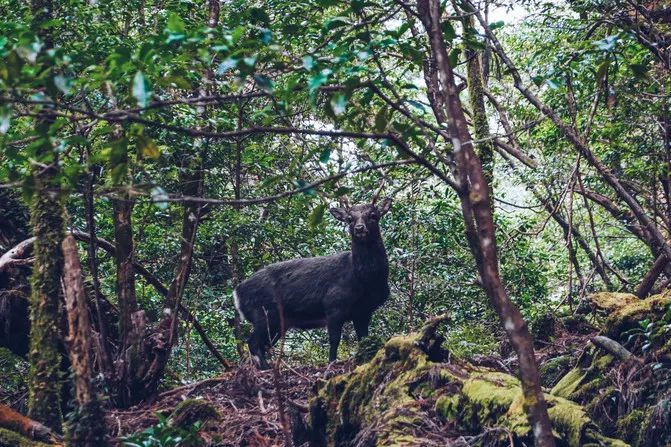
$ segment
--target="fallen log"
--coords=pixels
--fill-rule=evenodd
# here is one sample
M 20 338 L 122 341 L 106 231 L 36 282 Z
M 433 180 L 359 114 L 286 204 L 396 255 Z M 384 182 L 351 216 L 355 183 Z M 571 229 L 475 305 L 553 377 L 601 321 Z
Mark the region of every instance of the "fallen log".
M 0 427 L 19 434 L 32 440 L 48 443 L 55 443 L 60 442 L 60 437 L 49 428 L 39 422 L 33 420 L 4 405 L 0 405 Z
M 608 337 L 604 336 L 596 336 L 591 339 L 592 343 L 599 348 L 600 348 L 611 354 L 622 361 L 627 360 L 634 355 L 618 342 Z

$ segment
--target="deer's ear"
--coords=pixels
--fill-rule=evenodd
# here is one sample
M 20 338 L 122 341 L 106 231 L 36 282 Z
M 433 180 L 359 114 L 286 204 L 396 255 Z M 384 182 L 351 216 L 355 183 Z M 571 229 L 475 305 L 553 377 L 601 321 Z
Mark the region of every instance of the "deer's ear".
M 379 215 L 382 216 L 384 215 L 390 210 L 392 202 L 392 198 L 387 197 L 385 198 L 384 198 L 378 203 L 377 207 Z
M 347 222 L 347 216 L 348 214 L 346 209 L 342 208 L 335 208 L 335 207 L 329 209 L 330 213 L 338 220 L 343 222 Z

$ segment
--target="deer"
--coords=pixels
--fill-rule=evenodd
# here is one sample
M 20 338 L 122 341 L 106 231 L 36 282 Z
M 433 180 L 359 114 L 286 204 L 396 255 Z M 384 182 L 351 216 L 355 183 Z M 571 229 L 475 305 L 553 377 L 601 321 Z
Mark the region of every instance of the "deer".
M 351 250 L 327 256 L 300 258 L 276 263 L 266 266 L 239 284 L 233 291 L 234 305 L 241 319 L 250 322 L 253 329 L 247 340 L 248 347 L 252 360 L 258 369 L 270 369 L 265 354 L 289 329 L 307 330 L 326 327 L 329 341 L 329 363 L 336 360 L 344 323 L 352 321 L 358 340 L 367 336 L 372 315 L 389 297 L 390 291 L 388 283 L 389 266 L 379 224 L 380 219 L 390 210 L 392 199 L 385 198 L 376 204 L 376 193 L 371 203 L 350 206 L 329 208 L 331 215 L 339 221 L 347 224 L 351 238 Z

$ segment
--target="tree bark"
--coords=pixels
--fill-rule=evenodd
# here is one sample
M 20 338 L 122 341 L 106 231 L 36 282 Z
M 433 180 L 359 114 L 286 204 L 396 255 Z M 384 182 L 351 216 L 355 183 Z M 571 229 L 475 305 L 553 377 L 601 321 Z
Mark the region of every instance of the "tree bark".
M 134 246 L 132 230 L 132 211 L 134 204 L 130 198 L 122 198 L 113 200 L 113 216 L 116 247 L 115 257 L 116 267 L 116 291 L 120 314 L 119 319 L 119 335 L 122 351 L 129 346 L 129 334 L 132 329 L 131 317 L 138 309 L 135 287 L 134 254 Z
M 648 296 L 660 274 L 662 273 L 669 263 L 665 255 L 661 254 L 663 255 L 658 256 L 650 269 L 640 282 L 635 292 L 636 296 L 640 298 L 644 298 Z
M 59 290 L 63 261 L 60 245 L 64 235 L 63 210 L 60 200 L 61 189 L 57 179 L 59 169 L 57 154 L 53 149 L 48 134 L 51 125 L 55 120 L 54 114 L 46 107 L 40 111 L 35 121 L 35 130 L 42 142 L 37 149 L 36 159 L 47 165 L 36 165 L 33 169 L 33 179 L 35 186 L 31 207 L 31 221 L 35 238 L 33 272 L 31 286 L 31 310 L 29 392 L 28 404 L 30 417 L 57 431 L 61 430 L 62 421 L 60 391 L 61 385 L 59 345 L 61 341 L 60 326 L 59 322 L 61 314 Z M 45 51 L 53 47 L 52 37 L 49 29 L 41 26 L 53 18 L 53 6 L 51 0 L 33 0 L 31 6 L 33 14 L 33 27 L 44 43 Z
M 554 446 L 552 428 L 540 383 L 540 377 L 533 349 L 533 341 L 521 314 L 508 297 L 499 275 L 495 231 L 487 181 L 480 161 L 475 153 L 456 85 L 452 69 L 449 64 L 448 54 L 441 27 L 440 4 L 438 0 L 419 0 L 417 5 L 419 15 L 428 35 L 432 55 L 436 61 L 443 105 L 447 109 L 448 125 L 454 148 L 454 155 L 459 181 L 459 188 L 457 192 L 460 198 L 469 243 L 477 264 L 483 285 L 490 302 L 499 316 L 519 359 L 522 388 L 525 399 L 524 405 L 538 447 Z
M 480 59 L 481 52 L 467 48 L 465 52 L 467 60 L 467 79 L 470 107 L 472 115 L 472 120 L 473 133 L 478 142 L 476 145 L 477 154 L 480 159 L 487 184 L 493 187 L 494 175 L 494 145 L 491 138 L 488 120 L 486 112 L 484 97 L 484 87 L 483 76 Z M 473 27 L 475 23 L 471 15 L 465 20 L 466 26 Z
M 91 330 L 80 262 L 74 237 L 70 233 L 64 240 L 62 244 L 64 259 L 64 269 L 63 282 L 68 325 L 68 335 L 66 339 L 66 343 L 72 367 L 75 391 L 75 399 L 78 407 L 68 419 L 66 441 L 71 445 L 86 447 L 106 446 L 104 416 L 92 382 L 92 372 L 89 354 L 91 350 Z

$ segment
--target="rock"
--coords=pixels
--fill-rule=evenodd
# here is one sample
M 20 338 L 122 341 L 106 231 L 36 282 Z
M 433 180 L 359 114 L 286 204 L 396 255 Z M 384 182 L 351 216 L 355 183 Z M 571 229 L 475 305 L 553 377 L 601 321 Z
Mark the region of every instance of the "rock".
M 0 427 L 0 446 L 5 447 L 44 447 L 55 446 L 55 444 L 48 444 L 32 440 L 17 433 Z
M 570 355 L 561 355 L 561 356 L 550 358 L 540 365 L 539 370 L 541 376 L 542 386 L 547 387 L 554 387 L 566 373 L 571 370 L 571 367 L 574 362 L 574 357 Z
M 188 427 L 199 421 L 204 423 L 211 420 L 219 419 L 220 416 L 216 409 L 209 403 L 201 399 L 186 399 L 176 406 L 170 417 L 170 421 L 171 425 L 178 426 L 184 428 Z
M 649 297 L 645 299 L 639 299 L 634 295 L 622 293 L 614 293 L 606 292 L 590 295 L 587 299 L 593 304 L 596 309 L 606 313 L 607 318 L 604 324 L 604 332 L 613 339 L 622 341 L 623 334 L 630 329 L 637 328 L 640 321 L 647 319 L 651 319 L 655 320 L 661 317 L 667 310 L 669 305 L 671 305 L 671 292 L 667 292 Z

